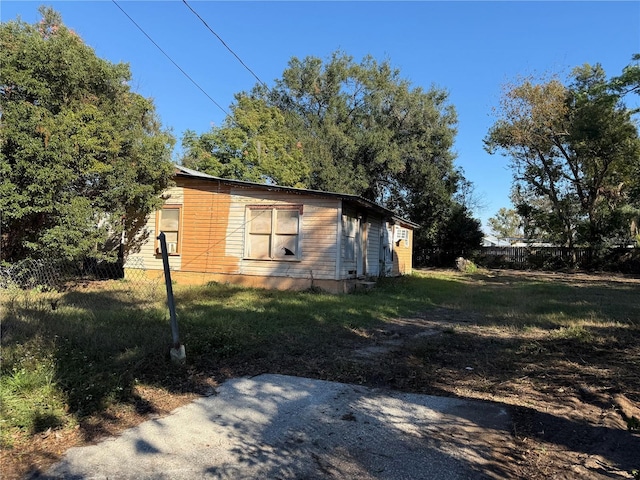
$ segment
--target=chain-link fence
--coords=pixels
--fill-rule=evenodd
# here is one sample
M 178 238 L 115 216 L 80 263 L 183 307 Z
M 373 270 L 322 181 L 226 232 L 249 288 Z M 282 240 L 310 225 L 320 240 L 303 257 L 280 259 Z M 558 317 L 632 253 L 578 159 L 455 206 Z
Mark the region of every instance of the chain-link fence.
M 47 311 L 69 308 L 81 308 L 87 310 L 110 310 L 124 308 L 144 308 L 148 305 L 163 301 L 164 286 L 163 277 L 148 277 L 143 266 L 138 264 L 143 259 L 134 259 L 129 263 L 126 276 L 121 262 L 112 262 L 93 259 L 86 259 L 79 261 L 51 260 L 26 260 L 11 264 L 0 265 L 0 307 Z

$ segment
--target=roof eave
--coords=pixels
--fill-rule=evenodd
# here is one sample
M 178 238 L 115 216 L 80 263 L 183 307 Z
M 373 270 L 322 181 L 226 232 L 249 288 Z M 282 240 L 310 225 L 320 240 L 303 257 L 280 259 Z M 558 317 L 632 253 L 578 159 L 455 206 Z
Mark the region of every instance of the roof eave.
M 274 191 L 282 191 L 299 194 L 315 195 L 336 198 L 353 202 L 386 216 L 397 222 L 415 229 L 421 226 L 399 216 L 394 212 L 376 203 L 356 195 L 322 191 L 316 190 L 265 184 L 232 179 L 228 179 L 217 177 L 181 166 L 176 165 L 176 176 L 186 178 L 198 178 L 213 181 L 217 181 L 241 187 L 254 188 L 259 188 Z

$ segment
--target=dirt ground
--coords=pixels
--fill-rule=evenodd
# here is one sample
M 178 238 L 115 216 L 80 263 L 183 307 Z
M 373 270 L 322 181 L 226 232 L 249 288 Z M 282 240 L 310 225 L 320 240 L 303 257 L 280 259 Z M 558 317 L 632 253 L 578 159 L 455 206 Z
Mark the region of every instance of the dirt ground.
M 478 314 L 451 309 L 439 308 L 422 312 L 410 318 L 397 318 L 380 328 L 354 330 L 355 334 L 336 339 L 330 351 L 299 350 L 293 355 L 274 348 L 251 359 L 231 357 L 209 372 L 189 371 L 184 393 L 168 393 L 164 390 L 149 387 L 137 389 L 135 403 L 85 420 L 73 430 L 44 432 L 28 443 L 17 445 L 12 456 L 3 452 L 2 479 L 21 479 L 34 471 L 42 471 L 58 459 L 70 447 L 90 443 L 152 418 L 164 415 L 201 394 L 208 394 L 219 383 L 230 377 L 271 373 L 304 376 L 418 393 L 480 399 L 500 403 L 510 411 L 513 420 L 512 433 L 518 449 L 504 453 L 505 470 L 513 479 L 640 479 L 640 439 L 639 421 L 640 415 L 640 342 L 637 337 L 624 343 L 619 337 L 598 345 L 590 354 L 602 357 L 600 362 L 586 362 L 582 352 L 568 347 L 568 342 L 545 343 L 532 332 L 515 335 L 507 330 L 491 327 Z M 501 275 L 533 277 L 575 284 L 603 281 L 603 276 L 510 272 Z M 610 279 L 640 290 L 640 279 L 620 276 Z M 495 450 L 504 450 L 501 445 L 495 445 Z

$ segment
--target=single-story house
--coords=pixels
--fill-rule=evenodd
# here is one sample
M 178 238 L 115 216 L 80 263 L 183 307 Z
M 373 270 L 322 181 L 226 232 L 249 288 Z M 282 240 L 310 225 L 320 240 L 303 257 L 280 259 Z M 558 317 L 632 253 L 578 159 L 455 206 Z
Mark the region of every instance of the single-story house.
M 485 235 L 482 240 L 482 247 L 507 247 L 512 245 L 508 240 L 491 235 Z
M 303 289 L 315 287 L 334 292 L 347 292 L 363 279 L 381 276 L 394 276 L 411 273 L 412 266 L 413 231 L 418 225 L 399 217 L 392 211 L 359 196 L 255 183 L 218 178 L 177 165 L 174 186 L 166 191 L 163 208 L 149 217 L 144 230 L 137 236 L 135 251 L 129 251 L 125 263 L 125 274 L 132 269 L 144 269 L 149 276 L 162 276 L 163 267 L 157 235 L 163 230 L 167 241 L 172 279 L 178 283 L 203 284 L 211 281 L 235 283 L 258 287 L 284 289 Z

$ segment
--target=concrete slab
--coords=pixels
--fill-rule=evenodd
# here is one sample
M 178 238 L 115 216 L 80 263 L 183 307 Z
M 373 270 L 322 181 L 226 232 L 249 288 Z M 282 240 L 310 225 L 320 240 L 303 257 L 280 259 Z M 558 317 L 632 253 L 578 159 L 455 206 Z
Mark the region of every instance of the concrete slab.
M 239 378 L 225 382 L 214 396 L 202 398 L 176 410 L 164 418 L 151 420 L 95 445 L 70 449 L 61 462 L 53 466 L 42 478 L 89 479 L 185 479 L 206 478 L 229 479 L 315 479 L 338 478 L 379 479 L 451 479 L 504 478 L 501 463 L 510 450 L 509 417 L 504 408 L 488 403 L 430 396 L 382 391 L 352 385 L 277 375 L 262 375 L 254 378 Z

